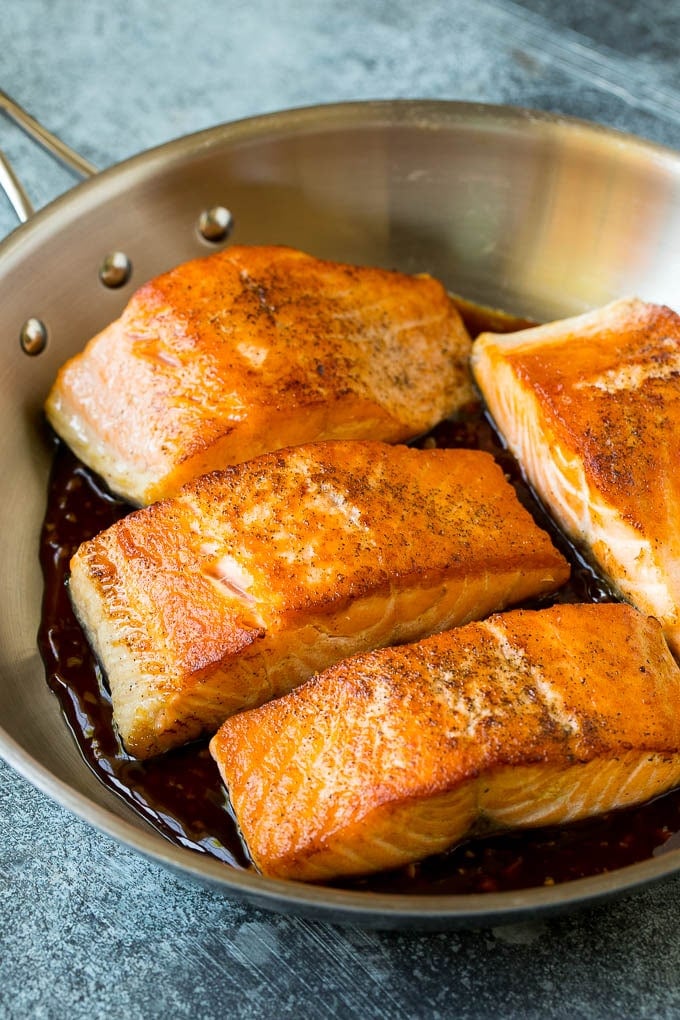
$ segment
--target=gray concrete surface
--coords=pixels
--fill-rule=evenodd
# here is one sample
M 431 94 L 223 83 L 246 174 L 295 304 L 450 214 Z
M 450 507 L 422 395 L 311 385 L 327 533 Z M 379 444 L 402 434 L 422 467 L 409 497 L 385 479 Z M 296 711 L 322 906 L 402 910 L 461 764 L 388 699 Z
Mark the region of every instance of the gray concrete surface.
M 93 830 L 55 804 L 0 762 L 0 1018 L 295 1017 L 527 1017 L 674 1017 L 680 1015 L 680 880 L 670 881 L 588 912 L 511 927 L 430 935 L 347 931 L 293 917 L 269 915 L 184 882 Z M 350 99 L 405 97 L 457 98 L 531 106 L 595 120 L 675 146 L 680 146 L 679 4 L 651 0 L 643 5 L 606 0 L 555 5 L 543 0 L 419 1 L 222 2 L 210 1 L 111 4 L 96 0 L 2 0 L 0 24 L 0 86 L 101 168 L 152 145 L 216 123 L 291 106 Z M 21 170 L 30 194 L 40 206 L 73 182 L 10 126 L 0 122 L 0 144 Z M 14 228 L 13 214 L 0 196 L 0 235 Z

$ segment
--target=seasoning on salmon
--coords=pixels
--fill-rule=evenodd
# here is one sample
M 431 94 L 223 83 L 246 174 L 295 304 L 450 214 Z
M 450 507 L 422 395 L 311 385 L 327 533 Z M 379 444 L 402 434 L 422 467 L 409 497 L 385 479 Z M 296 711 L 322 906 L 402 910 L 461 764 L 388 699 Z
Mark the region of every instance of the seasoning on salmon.
M 469 372 L 470 339 L 456 308 L 441 284 L 432 277 L 324 261 L 287 247 L 234 246 L 208 257 L 188 262 L 145 284 L 134 294 L 120 318 L 104 330 L 62 368 L 45 404 L 49 421 L 80 459 L 103 477 L 111 489 L 134 504 L 145 504 L 175 493 L 185 482 L 199 475 L 289 445 L 330 438 L 405 441 L 428 430 L 474 398 Z
M 473 372 L 495 424 L 550 514 L 625 599 L 661 621 L 675 655 L 680 654 L 680 369 L 680 316 L 669 309 L 635 300 L 622 300 L 584 315 L 505 336 L 484 333 L 475 343 L 472 358 Z
M 658 622 L 623 604 L 559 605 L 539 611 L 515 610 L 407 645 L 358 655 L 331 667 L 285 697 L 227 720 L 209 745 L 225 782 L 240 829 L 256 868 L 271 877 L 317 881 L 392 868 L 446 851 L 466 837 L 509 828 L 562 824 L 648 799 L 680 783 L 680 671 L 668 649 Z
M 277 451 L 189 483 L 177 496 L 131 514 L 80 547 L 71 562 L 70 590 L 74 607 L 109 678 L 116 724 L 129 752 L 145 758 L 216 729 L 229 714 L 282 694 L 331 663 L 360 650 L 408 640 L 485 615 L 508 604 L 555 590 L 568 578 L 569 565 L 523 507 L 490 454 L 463 450 L 422 450 L 367 441 L 330 441 Z

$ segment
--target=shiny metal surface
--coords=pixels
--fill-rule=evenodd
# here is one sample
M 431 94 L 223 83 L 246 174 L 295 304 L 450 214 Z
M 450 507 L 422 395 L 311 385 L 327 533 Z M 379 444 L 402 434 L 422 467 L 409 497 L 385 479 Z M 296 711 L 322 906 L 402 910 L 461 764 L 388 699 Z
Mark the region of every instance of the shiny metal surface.
M 20 332 L 20 341 L 21 347 L 25 354 L 32 356 L 36 356 L 42 353 L 47 343 L 47 331 L 45 325 L 41 320 L 34 317 L 29 317 L 25 322 Z
M 230 211 L 223 206 L 216 206 L 204 211 L 199 218 L 198 227 L 199 232 L 205 240 L 216 243 L 225 240 L 229 235 L 233 227 L 233 218 Z
M 132 270 L 132 263 L 128 256 L 122 251 L 114 251 L 105 256 L 99 268 L 99 279 L 105 286 L 114 289 L 122 286 L 129 281 Z
M 680 155 L 583 123 L 515 109 L 457 103 L 397 101 L 338 105 L 291 111 L 215 128 L 143 154 L 80 185 L 14 232 L 0 249 L 0 320 L 5 341 L 0 358 L 0 461 L 7 483 L 0 498 L 0 752 L 16 769 L 62 804 L 101 829 L 188 877 L 267 907 L 364 925 L 431 927 L 483 924 L 568 908 L 627 890 L 680 870 L 678 850 L 618 872 L 549 888 L 471 897 L 411 897 L 357 893 L 279 882 L 240 872 L 168 844 L 94 779 L 81 759 L 45 682 L 35 640 L 40 611 L 41 581 L 37 551 L 50 457 L 42 422 L 42 402 L 59 365 L 120 311 L 136 285 L 183 260 L 215 249 L 195 229 L 202 211 L 225 203 L 234 216 L 233 241 L 240 243 L 287 243 L 326 257 L 436 274 L 451 289 L 471 299 L 540 319 L 570 314 L 630 293 L 680 308 Z M 114 291 L 101 286 L 97 271 L 105 255 L 115 248 L 126 252 L 134 268 L 130 281 Z M 50 341 L 39 357 L 27 358 L 16 341 L 28 316 L 42 319 Z
M 34 207 L 27 193 L 16 172 L 4 153 L 0 151 L 0 187 L 7 196 L 14 211 L 20 222 L 25 222 L 34 214 Z

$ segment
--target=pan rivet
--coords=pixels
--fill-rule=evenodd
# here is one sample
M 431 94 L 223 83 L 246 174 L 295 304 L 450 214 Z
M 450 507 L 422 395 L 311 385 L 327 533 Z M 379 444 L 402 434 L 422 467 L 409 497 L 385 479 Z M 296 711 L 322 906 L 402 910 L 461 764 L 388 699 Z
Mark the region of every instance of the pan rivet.
M 230 234 L 233 224 L 233 218 L 231 212 L 223 206 L 215 206 L 202 213 L 199 219 L 198 229 L 203 238 L 211 242 L 218 242 L 223 240 Z
M 117 288 L 125 284 L 129 279 L 132 269 L 132 265 L 130 260 L 122 251 L 113 251 L 104 258 L 99 270 L 99 278 L 104 285 L 110 288 Z
M 45 349 L 47 342 L 47 330 L 43 322 L 39 319 L 31 317 L 23 324 L 20 334 L 20 343 L 23 350 L 26 354 L 33 356 L 40 354 Z

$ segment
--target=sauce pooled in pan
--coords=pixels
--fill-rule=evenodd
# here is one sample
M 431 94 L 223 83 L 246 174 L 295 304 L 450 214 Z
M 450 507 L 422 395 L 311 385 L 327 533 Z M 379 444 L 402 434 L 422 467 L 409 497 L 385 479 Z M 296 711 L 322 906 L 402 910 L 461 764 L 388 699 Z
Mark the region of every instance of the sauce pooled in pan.
M 39 643 L 50 687 L 56 695 L 84 759 L 101 781 L 125 800 L 154 827 L 176 844 L 213 856 L 236 868 L 249 868 L 248 854 L 239 836 L 217 768 L 209 754 L 207 740 L 141 763 L 125 753 L 113 726 L 110 702 L 105 682 L 72 611 L 66 586 L 69 559 L 79 544 L 130 511 L 130 506 L 112 497 L 93 474 L 78 461 L 62 443 L 57 443 L 40 549 L 45 582 L 45 593 Z M 391 872 L 336 883 L 344 887 L 386 892 L 443 894 L 509 890 L 552 884 L 609 871 L 640 861 L 680 842 L 680 790 L 637 808 L 620 811 L 565 827 L 516 832 L 469 841 L 440 856 Z M 503 450 L 478 408 L 462 420 L 442 423 L 420 443 L 483 449 L 491 451 L 516 486 L 519 497 L 572 563 L 572 580 L 550 601 L 611 601 L 612 593 L 553 528 L 522 481 L 512 457 Z

